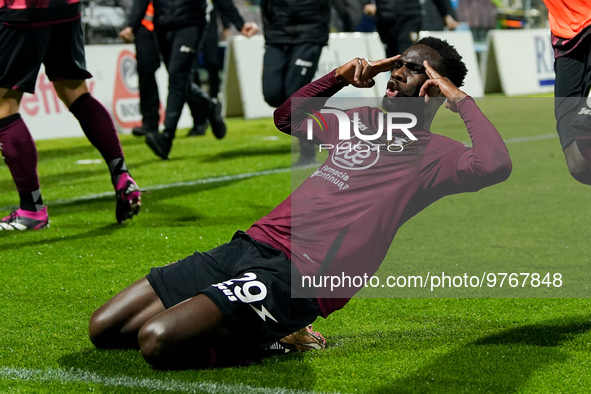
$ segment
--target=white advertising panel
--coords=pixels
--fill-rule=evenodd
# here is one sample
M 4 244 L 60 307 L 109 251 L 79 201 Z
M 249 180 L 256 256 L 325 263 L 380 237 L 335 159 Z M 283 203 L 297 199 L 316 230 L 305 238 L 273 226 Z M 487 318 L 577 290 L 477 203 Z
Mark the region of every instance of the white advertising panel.
M 488 40 L 489 44 L 484 78 L 485 82 L 485 93 L 492 93 L 500 90 L 508 96 L 549 93 L 553 92 L 555 76 L 553 50 L 551 44 L 549 29 L 531 29 L 529 30 L 496 30 L 489 32 Z
M 141 124 L 141 115 L 139 109 L 139 97 L 134 45 L 91 45 L 85 47 L 87 64 L 87 68 L 93 76 L 87 83 L 91 94 L 105 106 L 112 116 L 117 130 L 122 133 L 129 133 L 132 128 Z M 84 135 L 76 119 L 58 98 L 53 86 L 42 69 L 37 78 L 36 90 L 34 94 L 25 94 L 22 99 L 20 111 L 35 140 L 80 136 Z M 167 98 L 168 75 L 163 65 L 158 70 L 156 74 L 159 87 L 162 115 L 164 108 L 163 103 Z M 192 120 L 186 107 L 177 127 L 187 128 L 192 126 Z

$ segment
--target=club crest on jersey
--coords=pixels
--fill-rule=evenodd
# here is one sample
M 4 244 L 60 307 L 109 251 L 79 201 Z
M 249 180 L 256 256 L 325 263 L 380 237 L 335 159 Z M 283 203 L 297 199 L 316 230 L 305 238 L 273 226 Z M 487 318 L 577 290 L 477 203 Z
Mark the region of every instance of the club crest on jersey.
M 347 141 L 342 141 L 331 151 L 331 160 L 333 164 L 343 169 L 356 170 L 363 170 L 371 167 L 379 160 L 380 154 L 380 149 L 379 145 L 375 145 L 370 142 L 365 141 L 345 140 Z

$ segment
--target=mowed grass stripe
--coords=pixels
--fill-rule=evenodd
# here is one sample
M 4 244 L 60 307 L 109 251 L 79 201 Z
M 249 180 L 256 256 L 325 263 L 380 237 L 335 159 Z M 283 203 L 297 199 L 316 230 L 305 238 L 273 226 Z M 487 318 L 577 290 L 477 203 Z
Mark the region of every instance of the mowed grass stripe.
M 268 170 L 231 175 L 198 179 L 190 181 L 177 182 L 144 187 L 141 187 L 142 191 L 151 190 L 149 191 L 162 190 L 178 187 L 187 187 L 199 185 L 233 181 L 243 179 L 288 172 L 291 170 L 291 167 L 285 167 Z M 105 198 L 111 198 L 114 192 L 110 191 L 101 193 L 93 194 L 67 199 L 62 199 L 48 202 L 48 205 L 56 206 L 69 204 L 84 201 L 90 201 Z M 553 138 L 558 138 L 557 133 L 534 136 L 515 138 L 505 140 L 506 144 L 548 139 Z M 11 206 L 0 207 L 0 210 L 8 210 L 14 208 Z
M 151 190 L 149 191 L 159 190 L 163 190 L 178 187 L 188 187 L 206 184 L 226 182 L 262 176 L 288 172 L 292 169 L 289 167 L 284 168 L 280 168 L 255 172 L 245 173 L 223 176 L 206 178 L 189 181 L 177 182 L 144 187 L 140 187 L 142 191 Z M 109 198 L 113 197 L 113 191 L 94 194 L 67 199 L 62 199 L 48 202 L 47 204 L 52 206 L 59 205 L 65 205 L 77 202 L 88 201 L 105 198 Z M 0 207 L 0 210 L 4 210 L 11 209 L 11 207 Z
M 242 384 L 234 384 L 207 382 L 193 382 L 179 381 L 167 378 L 161 379 L 134 378 L 127 376 L 103 376 L 95 373 L 79 370 L 46 369 L 46 370 L 0 367 L 0 379 L 15 379 L 23 381 L 75 383 L 84 383 L 97 384 L 109 387 L 115 387 L 136 388 L 149 390 L 215 393 L 241 394 L 246 393 L 271 394 L 305 394 L 313 392 L 279 388 L 263 388 L 250 386 Z

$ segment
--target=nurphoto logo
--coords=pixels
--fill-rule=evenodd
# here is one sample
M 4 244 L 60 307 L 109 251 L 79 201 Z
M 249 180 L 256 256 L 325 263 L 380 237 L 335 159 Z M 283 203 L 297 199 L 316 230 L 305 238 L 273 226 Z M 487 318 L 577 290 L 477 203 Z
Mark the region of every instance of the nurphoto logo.
M 374 133 L 367 133 L 369 127 L 360 121 L 359 113 L 353 112 L 351 119 L 349 114 L 341 110 L 332 108 L 328 109 L 325 108 L 308 114 L 306 139 L 312 140 L 314 136 L 313 134 L 314 120 L 322 130 L 328 130 L 328 125 L 322 114 L 331 114 L 336 116 L 338 123 L 338 138 L 342 141 L 349 141 L 352 137 L 351 130 L 353 131 L 353 135 L 360 140 L 369 142 L 378 140 L 383 136 L 385 131 L 387 144 L 372 144 L 375 149 L 379 149 L 380 145 L 385 145 L 390 152 L 399 152 L 403 150 L 403 144 L 401 138 L 393 138 L 394 132 L 401 131 L 406 137 L 412 141 L 418 140 L 410 131 L 417 123 L 417 119 L 414 114 L 406 112 L 389 112 L 379 114 L 377 120 L 378 126 Z M 336 148 L 331 144 L 319 144 L 319 150 Z M 349 144 L 348 147 L 357 150 L 358 144 Z M 400 119 L 408 121 L 400 124 Z M 339 148 L 344 148 L 339 143 Z

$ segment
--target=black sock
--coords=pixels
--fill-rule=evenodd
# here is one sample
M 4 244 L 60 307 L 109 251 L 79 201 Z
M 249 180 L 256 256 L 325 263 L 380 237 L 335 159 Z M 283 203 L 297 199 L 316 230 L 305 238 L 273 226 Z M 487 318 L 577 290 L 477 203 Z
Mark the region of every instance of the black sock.
M 111 175 L 112 182 L 115 188 L 118 179 L 120 175 L 124 173 L 128 173 L 128 170 L 125 163 L 124 158 L 117 158 L 109 162 L 108 165 Z
M 44 206 L 40 190 L 38 189 L 34 191 L 19 192 L 20 202 L 20 208 L 24 210 L 31 211 L 38 211 L 43 210 Z

